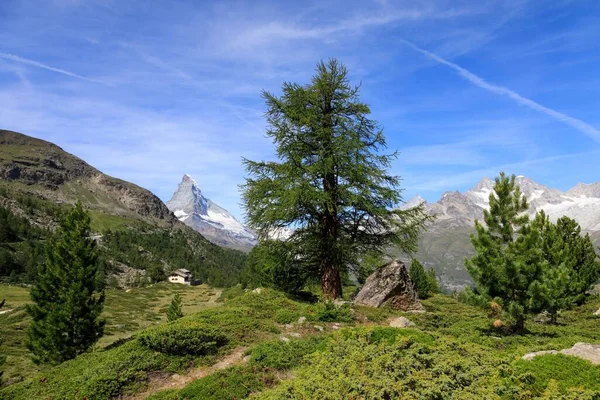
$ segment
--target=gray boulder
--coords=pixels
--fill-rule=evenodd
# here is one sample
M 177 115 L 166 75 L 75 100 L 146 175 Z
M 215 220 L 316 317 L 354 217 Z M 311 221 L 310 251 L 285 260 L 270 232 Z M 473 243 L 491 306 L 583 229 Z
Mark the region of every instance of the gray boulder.
M 593 364 L 600 365 L 600 345 L 597 345 L 585 343 L 576 343 L 573 347 L 568 349 L 564 349 L 560 351 L 554 350 L 538 351 L 540 352 L 529 353 L 523 356 L 522 359 L 527 360 L 531 360 L 536 357 L 549 354 L 562 354 L 577 357 L 589 361 Z
M 600 309 L 598 309 L 594 314 L 594 316 L 600 316 Z
M 413 322 L 408 319 L 404 317 L 397 317 L 390 321 L 389 325 L 390 327 L 399 328 L 404 328 L 416 326 Z
M 416 292 L 414 288 L 413 283 L 403 262 L 399 261 L 393 261 L 377 269 L 377 270 L 368 277 L 364 285 L 354 299 L 354 304 L 373 307 L 381 307 L 387 305 L 394 309 L 405 311 L 421 311 L 425 309 L 418 300 Z

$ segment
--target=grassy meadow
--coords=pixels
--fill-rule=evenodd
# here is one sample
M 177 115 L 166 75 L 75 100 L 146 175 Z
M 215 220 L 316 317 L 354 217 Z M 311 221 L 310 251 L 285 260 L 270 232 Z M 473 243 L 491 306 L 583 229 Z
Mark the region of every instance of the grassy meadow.
M 5 345 L 10 354 L 12 374 L 23 373 L 27 379 L 0 390 L 1 399 L 61 398 L 174 400 L 179 399 L 225 400 L 254 399 L 480 399 L 598 399 L 600 395 L 600 366 L 577 358 L 560 355 L 547 355 L 526 362 L 520 358 L 528 352 L 572 347 L 577 342 L 600 343 L 600 319 L 592 314 L 600 307 L 600 297 L 592 298 L 586 305 L 561 313 L 557 326 L 528 319 L 524 335 L 510 335 L 494 328 L 486 312 L 448 296 L 437 295 L 423 301 L 427 313 L 409 314 L 384 308 L 378 309 L 345 305 L 338 307 L 294 300 L 274 290 L 246 291 L 236 287 L 221 292 L 207 287 L 188 287 L 160 284 L 153 287 L 125 292 L 109 292 L 106 309 L 107 335 L 94 351 L 57 366 L 39 371 L 25 361 L 25 354 L 17 352 L 16 339 L 22 340 L 26 321 L 21 311 L 1 316 L 2 331 L 10 337 Z M 174 291 L 182 291 L 185 318 L 166 324 L 161 314 Z M 11 306 L 21 307 L 27 300 L 26 290 L 11 288 L 5 292 Z M 416 324 L 404 330 L 389 327 L 390 318 L 404 315 Z M 218 298 L 221 305 L 217 307 L 210 301 Z M 130 340 L 116 340 L 131 335 Z
M 178 292 L 182 296 L 183 302 L 182 310 L 186 315 L 223 304 L 215 301 L 222 291 L 203 285 L 194 287 L 164 282 L 147 287 L 126 290 L 112 289 L 107 290 L 104 314 L 106 321 L 105 334 L 97 344 L 97 349 L 102 349 L 121 339 L 127 338 L 137 331 L 166 321 L 166 310 L 173 296 Z M 47 369 L 33 364 L 25 347 L 26 333 L 29 319 L 25 311 L 25 304 L 30 303 L 29 290 L 24 286 L 0 285 L 0 300 L 5 299 L 6 303 L 2 311 L 11 310 L 0 315 L 0 337 L 4 338 L 0 351 L 7 356 L 7 361 L 3 367 L 4 373 L 3 380 L 10 382 L 19 381 L 37 372 L 43 371 Z

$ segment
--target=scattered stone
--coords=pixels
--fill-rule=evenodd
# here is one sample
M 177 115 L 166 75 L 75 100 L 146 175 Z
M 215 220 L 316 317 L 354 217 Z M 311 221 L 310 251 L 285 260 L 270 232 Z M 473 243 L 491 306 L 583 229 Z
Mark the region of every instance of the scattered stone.
M 415 326 L 413 322 L 406 318 L 401 316 L 401 317 L 394 318 L 394 319 L 390 321 L 389 325 L 392 327 L 397 328 L 405 328 Z
M 285 324 L 285 328 L 288 329 L 288 330 L 293 328 L 293 325 L 291 324 Z
M 550 314 L 546 311 L 544 311 L 538 314 L 534 317 L 534 321 L 540 323 L 548 323 L 551 321 Z
M 284 342 L 290 342 L 290 339 L 284 336 L 280 336 L 280 340 L 282 340 Z
M 289 336 L 293 337 L 298 338 L 302 336 L 300 333 L 295 332 L 291 332 L 290 334 L 289 332 Z
M 596 316 L 600 316 L 600 309 L 599 309 L 592 315 Z
M 332 329 L 336 330 L 340 329 L 340 326 L 337 324 L 333 324 L 332 327 Z
M 541 351 L 529 353 L 523 356 L 522 359 L 525 360 L 531 360 L 536 357 L 539 356 L 550 354 L 558 354 L 558 351 L 556 350 L 547 350 L 545 351 Z
M 530 360 L 537 356 L 549 354 L 562 354 L 577 357 L 589 361 L 593 364 L 600 364 L 600 345 L 589 344 L 580 342 L 575 344 L 572 348 L 566 349 L 560 351 L 554 350 L 542 351 L 526 354 L 521 358 L 525 360 Z
M 261 288 L 257 288 L 252 291 L 252 292 L 257 294 L 261 294 L 262 290 Z
M 298 319 L 297 323 L 300 324 L 304 324 L 306 321 L 306 317 L 302 316 Z
M 416 292 L 414 288 L 413 283 L 403 262 L 399 261 L 394 261 L 382 266 L 369 276 L 354 301 L 355 304 L 373 307 L 381 307 L 387 305 L 394 309 L 405 311 L 425 310 L 418 300 Z
M 248 355 L 244 357 L 243 360 L 244 363 L 248 363 L 251 359 L 251 355 Z
M 14 310 L 12 309 L 6 309 L 8 310 L 4 310 L 0 311 L 0 315 L 3 314 L 8 313 Z
M 322 332 L 323 330 L 324 332 L 324 327 L 316 325 L 314 325 L 314 328 Z
M 489 337 L 496 340 L 501 340 L 502 338 L 501 337 L 491 336 Z

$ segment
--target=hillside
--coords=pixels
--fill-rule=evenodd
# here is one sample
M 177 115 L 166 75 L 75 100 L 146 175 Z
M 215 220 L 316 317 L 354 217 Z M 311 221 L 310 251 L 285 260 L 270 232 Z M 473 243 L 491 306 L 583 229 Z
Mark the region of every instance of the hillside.
M 481 221 L 483 217 L 483 210 L 488 208 L 488 199 L 494 184 L 489 178 L 484 178 L 466 193 L 457 192 L 445 192 L 438 202 L 430 203 L 425 202 L 426 211 L 431 215 L 435 215 L 437 219 L 428 225 L 428 229 L 421 237 L 418 250 L 415 257 L 436 270 L 446 290 L 456 290 L 471 283 L 470 277 L 464 267 L 464 259 L 474 254 L 469 235 L 475 232 L 474 225 L 476 219 Z M 565 192 L 547 187 L 523 176 L 518 176 L 516 181 L 524 195 L 528 198 L 531 218 L 538 210 L 544 210 L 553 222 L 564 215 L 576 220 L 582 227 L 583 233 L 589 233 L 594 243 L 600 246 L 600 183 L 592 184 L 579 184 Z M 405 207 L 425 201 L 417 196 L 405 203 Z
M 521 359 L 525 354 L 535 351 L 568 348 L 579 342 L 596 343 L 600 340 L 597 317 L 591 315 L 600 305 L 598 298 L 583 306 L 564 313 L 556 326 L 528 320 L 528 333 L 521 336 L 507 335 L 490 327 L 491 321 L 484 310 L 467 305 L 451 297 L 439 295 L 423 301 L 426 313 L 408 314 L 391 310 L 360 307 L 331 309 L 320 303 L 314 304 L 296 301 L 269 289 L 244 292 L 237 288 L 223 293 L 222 306 L 190 314 L 175 322 L 145 329 L 125 340 L 83 355 L 40 373 L 30 374 L 25 381 L 0 389 L 0 398 L 14 400 L 39 398 L 136 399 L 172 400 L 177 399 L 219 400 L 262 399 L 437 399 L 568 399 L 591 400 L 600 395 L 600 367 L 575 357 L 560 355 L 544 355 L 529 361 Z M 207 353 L 190 351 L 199 343 L 192 337 L 201 333 L 214 341 L 212 350 Z M 23 313 L 20 309 L 0 316 L 0 323 L 9 333 L 25 324 L 5 324 Z M 389 326 L 391 318 L 405 316 L 415 323 L 411 328 L 394 328 Z M 160 338 L 177 337 L 177 341 L 160 343 Z M 185 345 L 185 355 L 178 352 Z
M 149 191 L 131 183 L 104 174 L 77 157 L 66 152 L 55 144 L 12 131 L 0 130 L 0 183 L 22 189 L 26 192 L 57 203 L 73 203 L 78 199 L 89 209 L 112 215 L 146 220 L 166 226 L 172 226 L 176 220 L 162 201 Z
M 198 278 L 217 286 L 228 286 L 236 283 L 245 258 L 243 253 L 222 248 L 213 244 L 178 220 L 160 199 L 151 192 L 132 183 L 110 177 L 54 144 L 12 131 L 0 130 L 0 214 L 8 229 L 0 237 L 0 279 L 12 282 L 31 282 L 43 254 L 43 242 L 53 230 L 60 215 L 73 203 L 80 200 L 92 219 L 92 228 L 99 243 L 108 274 L 127 277 L 113 282 L 119 285 L 138 285 L 153 280 L 160 280 L 173 269 L 184 268 L 192 270 Z

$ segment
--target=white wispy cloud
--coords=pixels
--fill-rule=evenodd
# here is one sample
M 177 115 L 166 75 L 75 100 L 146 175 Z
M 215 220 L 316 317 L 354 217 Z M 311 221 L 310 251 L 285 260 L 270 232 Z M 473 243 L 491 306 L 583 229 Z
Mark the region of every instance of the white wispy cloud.
M 419 47 L 413 43 L 406 40 L 401 39 L 402 43 L 437 62 L 453 69 L 462 77 L 477 86 L 490 92 L 502 95 L 510 98 L 519 104 L 547 115 L 574 128 L 600 143 L 600 131 L 588 123 L 540 104 L 532 100 L 522 96 L 518 93 L 505 87 L 492 84 L 468 70 L 433 53 Z
M 523 96 L 512 90 L 502 86 L 492 84 L 464 68 L 441 57 L 431 52 L 421 48 L 409 41 L 401 39 L 401 42 L 418 52 L 441 64 L 445 65 L 458 72 L 460 76 L 477 86 L 495 94 L 503 95 L 510 98 L 519 104 L 525 106 L 549 116 L 578 130 L 596 141 L 600 142 L 600 130 L 589 124 L 583 121 L 540 104 L 530 99 Z
M 79 79 L 100 84 L 105 84 L 97 80 L 80 75 L 64 69 L 57 68 L 44 64 L 37 61 L 25 58 L 12 54 L 4 53 L 0 53 L 0 58 L 2 58 L 29 65 L 39 68 L 51 71 L 68 76 Z

